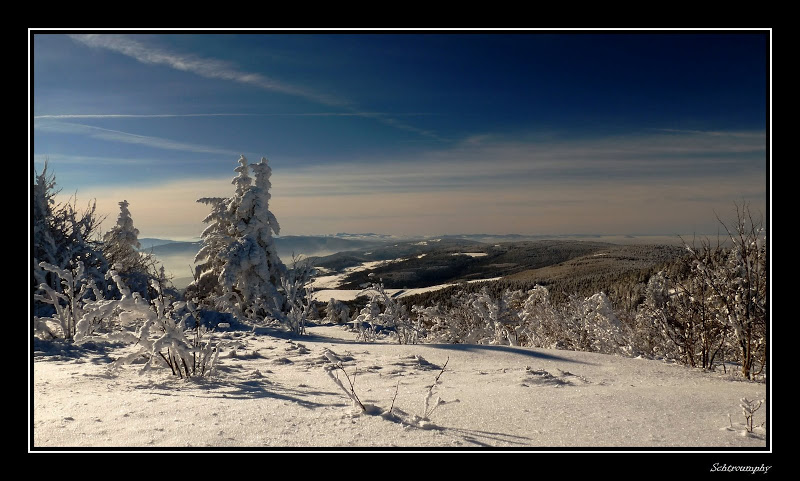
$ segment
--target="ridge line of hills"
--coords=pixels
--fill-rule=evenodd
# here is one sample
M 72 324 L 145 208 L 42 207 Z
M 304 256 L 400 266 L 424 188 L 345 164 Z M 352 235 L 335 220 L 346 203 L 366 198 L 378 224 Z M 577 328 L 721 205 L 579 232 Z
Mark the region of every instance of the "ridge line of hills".
M 685 250 L 677 245 L 661 244 L 618 244 L 593 240 L 555 239 L 500 241 L 496 235 L 488 242 L 476 240 L 470 236 L 446 236 L 405 240 L 386 238 L 356 239 L 340 236 L 284 236 L 275 238 L 279 256 L 288 264 L 294 254 L 299 254 L 327 273 L 341 273 L 346 269 L 370 263 L 370 267 L 356 270 L 343 277 L 338 289 L 358 289 L 372 282 L 381 281 L 386 288 L 397 289 L 423 288 L 445 284 L 461 284 L 474 280 L 502 278 L 497 285 L 531 286 L 535 283 L 564 289 L 589 285 L 607 290 L 616 282 L 641 282 L 656 267 L 667 263 L 684 254 Z M 140 241 L 143 251 L 154 254 L 173 275 L 173 284 L 180 290 L 191 281 L 191 263 L 200 246 L 200 242 L 181 242 L 144 238 Z M 514 240 L 520 236 L 510 235 Z

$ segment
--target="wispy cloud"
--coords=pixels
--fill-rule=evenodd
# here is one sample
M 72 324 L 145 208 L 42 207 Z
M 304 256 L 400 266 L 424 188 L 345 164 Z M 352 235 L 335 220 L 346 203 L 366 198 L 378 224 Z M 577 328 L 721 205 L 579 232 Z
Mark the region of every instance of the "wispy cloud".
M 206 78 L 227 80 L 249 85 L 267 90 L 305 98 L 325 105 L 341 107 L 346 106 L 347 102 L 341 99 L 273 79 L 262 74 L 241 71 L 229 62 L 187 54 L 181 54 L 149 46 L 123 35 L 105 34 L 71 34 L 71 38 L 90 47 L 102 48 L 114 51 L 133 58 L 142 63 L 156 65 L 164 65 L 174 69 L 190 72 Z
M 197 144 L 181 142 L 157 137 L 139 135 L 121 131 L 108 129 L 82 124 L 63 122 L 41 122 L 34 122 L 34 129 L 47 132 L 76 134 L 102 140 L 142 145 L 149 147 L 170 150 L 229 155 L 236 155 L 235 151 L 221 149 Z
M 350 100 L 315 91 L 301 86 L 280 81 L 259 73 L 245 72 L 229 62 L 211 58 L 205 58 L 190 54 L 177 53 L 144 44 L 127 36 L 110 34 L 71 34 L 72 39 L 87 46 L 106 49 L 131 57 L 142 63 L 154 65 L 164 65 L 174 69 L 193 73 L 206 78 L 227 80 L 274 92 L 298 97 L 331 107 L 341 108 L 349 111 L 346 115 L 356 116 L 373 119 L 391 127 L 411 132 L 440 141 L 446 140 L 431 130 L 419 128 L 396 119 L 394 114 L 390 116 L 383 113 L 366 112 L 359 108 Z
M 695 130 L 685 129 L 663 128 L 653 130 L 664 132 L 668 132 L 680 134 L 687 134 L 720 137 L 743 138 L 751 138 L 766 139 L 766 132 L 742 131 L 715 131 Z
M 105 119 L 128 118 L 176 118 L 185 117 L 220 117 L 243 116 L 253 116 L 259 114 L 239 113 L 199 113 L 195 114 L 54 114 L 36 115 L 33 119 L 52 119 L 56 120 L 63 119 Z
M 218 117 L 255 117 L 259 116 L 294 117 L 372 117 L 377 118 L 389 116 L 387 113 L 375 112 L 301 112 L 299 113 L 199 113 L 177 114 L 49 114 L 35 115 L 33 119 L 50 119 L 54 120 L 71 119 L 106 119 L 129 118 L 165 118 Z M 418 116 L 433 115 L 427 113 L 397 113 L 393 116 Z
M 724 136 L 646 134 L 575 140 L 506 141 L 488 136 L 474 136 L 451 148 L 418 153 L 411 157 L 370 159 L 323 165 L 315 165 L 283 171 L 278 165 L 275 176 L 285 176 L 285 185 L 293 185 L 285 195 L 302 196 L 316 193 L 334 196 L 364 196 L 390 192 L 422 192 L 467 191 L 477 189 L 501 189 L 524 185 L 530 188 L 558 185 L 564 188 L 601 184 L 678 185 L 695 181 L 716 184 L 723 179 L 733 179 L 742 184 L 750 177 L 755 185 L 764 186 L 760 180 L 766 173 L 764 158 L 766 145 L 758 132 L 752 132 L 734 141 Z
M 57 153 L 58 154 L 34 154 L 34 163 L 43 165 L 45 161 L 50 163 L 57 162 L 58 165 L 69 165 L 78 167 L 87 166 L 113 166 L 126 165 L 139 167 L 163 164 L 163 159 L 142 157 L 135 158 L 131 157 L 104 157 L 85 155 L 77 155 Z M 188 160 L 185 162 L 196 162 L 196 160 Z
M 687 133 L 651 133 L 567 142 L 561 140 L 505 141 L 489 136 L 473 136 L 454 147 L 407 156 L 334 163 L 302 167 L 275 158 L 270 161 L 273 169 L 271 210 L 278 216 L 285 234 L 370 230 L 389 233 L 508 232 L 511 225 L 518 233 L 634 233 L 708 232 L 715 224 L 714 212 L 726 212 L 733 202 L 746 199 L 761 209 L 766 198 L 766 169 L 761 160 L 764 149 L 759 132 L 742 133 L 743 144 L 730 145 L 731 136 Z M 114 218 L 120 198 L 131 201 L 137 227 L 143 232 L 173 232 L 182 237 L 199 236 L 207 209 L 194 201 L 201 196 L 230 196 L 230 173 L 216 177 L 186 178 L 154 186 L 110 185 L 82 190 L 85 195 L 98 198 L 98 204 Z

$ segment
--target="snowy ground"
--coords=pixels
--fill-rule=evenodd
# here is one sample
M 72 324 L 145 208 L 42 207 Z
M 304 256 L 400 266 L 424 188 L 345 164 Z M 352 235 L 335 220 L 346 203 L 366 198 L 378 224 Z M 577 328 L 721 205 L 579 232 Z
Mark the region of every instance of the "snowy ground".
M 167 369 L 156 369 L 140 376 L 137 364 L 110 373 L 109 362 L 121 354 L 114 348 L 81 349 L 61 344 L 37 343 L 32 365 L 31 448 L 208 448 L 312 448 L 351 449 L 355 447 L 430 448 L 445 451 L 487 447 L 535 451 L 542 448 L 587 449 L 615 447 L 763 451 L 767 445 L 768 430 L 758 426 L 753 433 L 745 433 L 739 398 L 765 399 L 767 385 L 657 361 L 566 351 L 471 345 L 399 345 L 387 342 L 357 343 L 354 334 L 337 326 L 310 327 L 307 336 L 293 339 L 279 331 L 263 328 L 222 332 L 217 335 L 240 342 L 239 349 L 225 351 L 216 377 L 197 380 L 180 380 Z M 348 386 L 344 373 L 355 378 L 355 391 L 367 412 L 358 410 L 328 372 Z M 426 394 L 440 374 L 432 398 L 445 401 L 423 420 Z M 766 406 L 755 413 L 756 426 L 765 422 Z M 332 368 L 331 358 L 341 360 L 344 371 Z

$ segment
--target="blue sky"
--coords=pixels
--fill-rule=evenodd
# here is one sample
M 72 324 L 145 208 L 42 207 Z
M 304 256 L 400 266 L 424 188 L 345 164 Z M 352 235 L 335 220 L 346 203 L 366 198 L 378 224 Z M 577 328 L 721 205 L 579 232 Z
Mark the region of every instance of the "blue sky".
M 271 209 L 281 223 L 282 235 L 372 232 L 406 235 L 473 233 L 563 234 L 683 234 L 716 232 L 716 213 L 724 217 L 744 200 L 766 215 L 768 188 L 767 128 L 769 53 L 767 32 L 555 32 L 282 32 L 131 32 L 34 33 L 30 47 L 33 167 L 41 171 L 45 157 L 64 195 L 77 195 L 79 204 L 95 199 L 109 229 L 118 212 L 117 202 L 126 199 L 141 237 L 196 238 L 207 210 L 196 198 L 233 194 L 231 182 L 240 153 L 254 163 L 265 155 L 273 168 Z

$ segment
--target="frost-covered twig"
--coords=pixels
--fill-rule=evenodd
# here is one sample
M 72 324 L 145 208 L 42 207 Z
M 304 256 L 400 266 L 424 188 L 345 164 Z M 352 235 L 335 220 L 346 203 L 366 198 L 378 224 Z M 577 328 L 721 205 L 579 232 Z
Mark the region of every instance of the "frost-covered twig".
M 753 416 L 756 411 L 760 408 L 764 401 L 763 400 L 755 401 L 751 401 L 746 398 L 741 398 L 740 406 L 746 421 L 746 428 L 747 432 L 752 433 L 753 431 Z
M 438 374 L 435 379 L 433 384 L 430 387 L 424 402 L 424 413 L 422 418 L 427 420 L 435 409 L 444 402 L 441 398 L 437 396 L 435 402 L 431 406 L 431 401 L 434 395 L 434 388 L 439 384 L 439 380 L 445 369 L 449 361 L 449 356 L 447 360 Z
M 391 415 L 393 410 L 393 408 L 396 398 L 398 394 L 400 381 L 398 380 L 396 387 L 395 393 L 389 410 L 389 415 Z
M 331 368 L 325 369 L 328 375 L 345 393 L 362 412 L 366 412 L 366 409 L 359 399 L 354 388 L 355 377 L 357 373 L 357 368 L 355 372 L 352 381 L 340 361 Z M 350 386 L 349 390 L 345 387 L 339 378 L 333 374 L 333 369 L 338 369 L 342 371 L 347 379 Z

